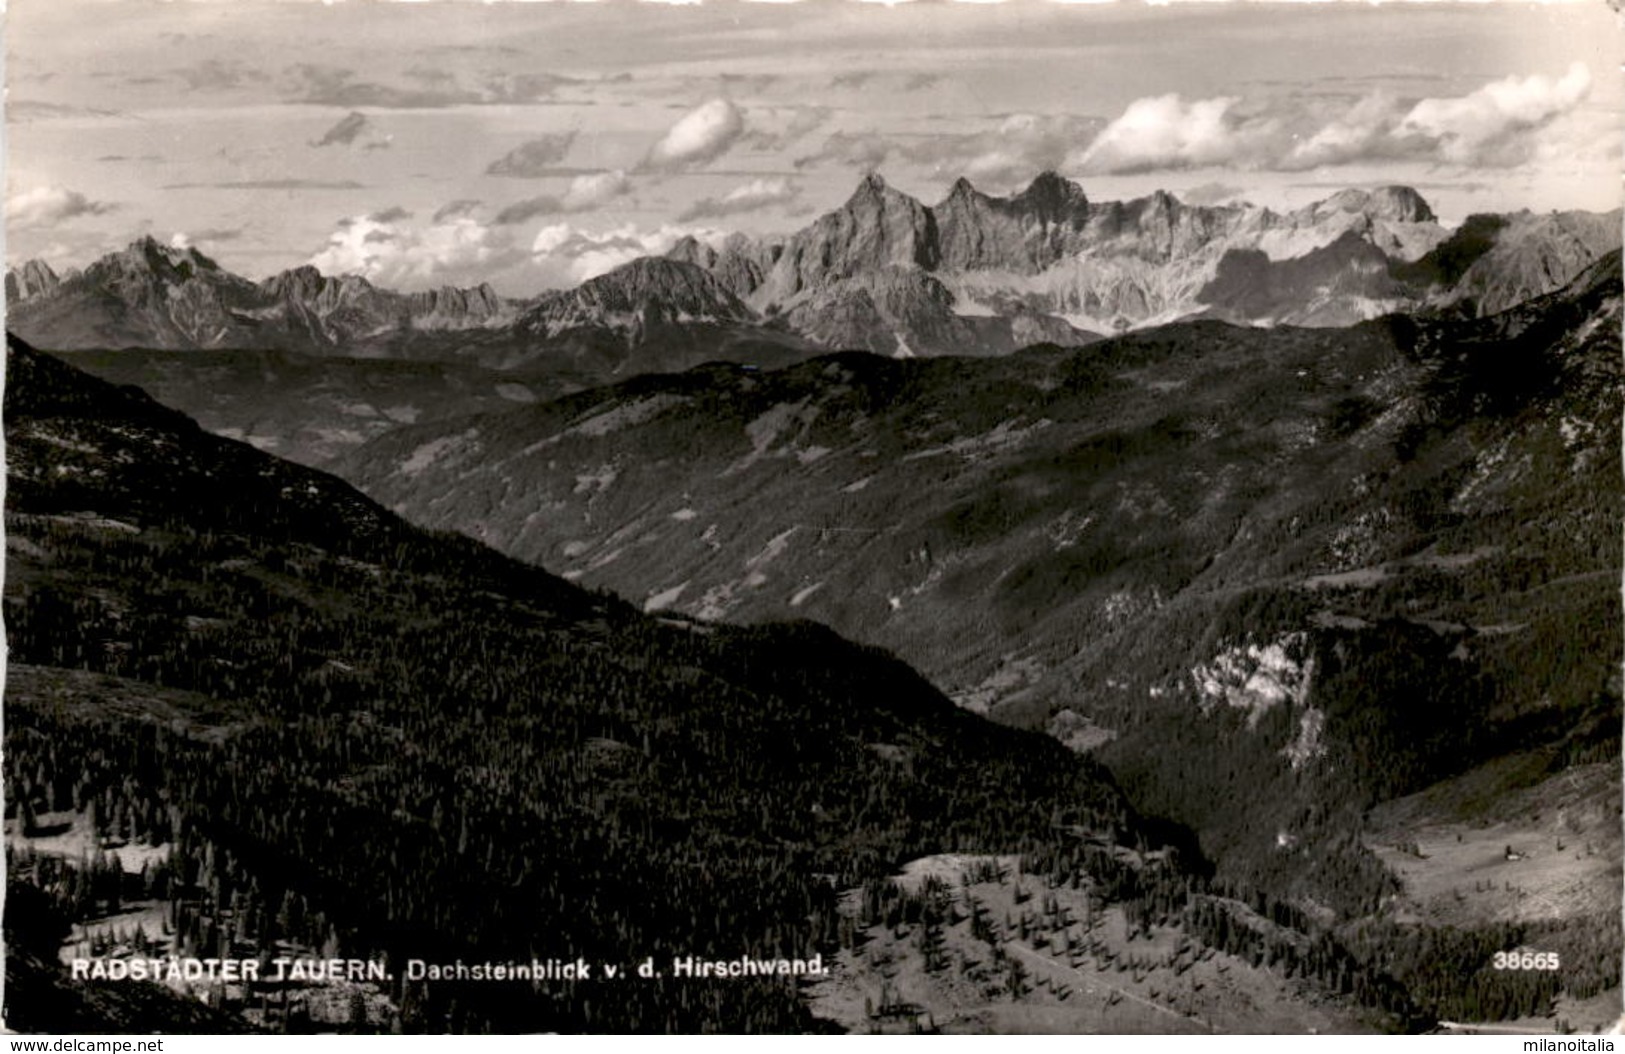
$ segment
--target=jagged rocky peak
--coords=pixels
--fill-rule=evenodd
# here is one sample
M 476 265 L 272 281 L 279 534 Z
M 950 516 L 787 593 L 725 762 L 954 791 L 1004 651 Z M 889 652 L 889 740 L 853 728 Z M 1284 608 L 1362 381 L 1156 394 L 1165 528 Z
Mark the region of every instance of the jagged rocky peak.
M 194 247 L 169 245 L 159 242 L 149 234 L 131 243 L 126 249 L 103 258 L 102 262 L 124 272 L 143 271 L 162 278 L 183 281 L 202 271 L 217 272 L 221 270 L 213 260 Z
M 934 269 L 940 261 L 936 220 L 931 210 L 915 199 L 889 186 L 878 173 L 869 173 L 842 207 L 824 215 L 792 237 L 778 256 L 754 298 L 759 305 L 784 304 L 809 289 L 893 264 Z
M 695 265 L 708 270 L 716 264 L 719 255 L 714 248 L 692 235 L 686 235 L 678 241 L 666 255 L 670 259 Z
M 281 299 L 305 300 L 318 294 L 325 286 L 327 279 L 312 265 L 307 264 L 281 272 L 266 279 L 260 285 L 260 290 L 269 296 Z
M 1397 185 L 1390 185 L 1368 190 L 1354 188 L 1343 190 L 1310 208 L 1319 215 L 1336 212 L 1359 213 L 1375 220 L 1409 223 L 1424 223 L 1436 221 L 1436 215 L 1422 196 L 1413 188 Z
M 1089 202 L 1079 186 L 1051 172 L 1044 172 L 1020 193 L 1007 198 L 993 197 L 977 190 L 964 177 L 955 182 L 947 198 L 935 210 L 939 234 L 941 267 L 950 270 L 1002 270 L 1035 274 L 1080 249 L 1079 235 L 1088 222 Z
M 1019 203 L 1039 215 L 1056 220 L 1076 218 L 1077 222 L 1081 223 L 1088 206 L 1088 200 L 1081 186 L 1053 171 L 1044 171 L 1037 176 L 1026 189 L 1012 199 L 1012 203 Z
M 551 294 L 530 310 L 520 324 L 526 328 L 556 333 L 574 327 L 620 326 L 633 321 L 686 321 L 725 322 L 746 321 L 754 317 L 748 307 L 713 275 L 693 263 L 661 257 L 641 257 L 584 283 L 577 288 Z
M 8 270 L 5 281 L 5 297 L 9 303 L 47 294 L 59 285 L 60 278 L 44 260 L 30 259 L 19 268 Z
M 987 200 L 988 196 L 975 188 L 968 178 L 960 176 L 955 181 L 951 187 L 948 195 L 943 204 L 946 205 L 951 202 L 970 202 Z
M 907 197 L 889 186 L 882 175 L 877 171 L 871 171 L 863 177 L 849 200 L 848 205 L 870 199 L 883 200 L 888 196 Z

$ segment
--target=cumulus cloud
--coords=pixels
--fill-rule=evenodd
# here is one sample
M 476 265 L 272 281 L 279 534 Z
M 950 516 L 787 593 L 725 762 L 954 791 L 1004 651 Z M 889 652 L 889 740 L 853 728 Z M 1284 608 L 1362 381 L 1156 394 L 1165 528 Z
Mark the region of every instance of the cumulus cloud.
M 1593 78 L 1587 66 L 1576 61 L 1562 78 L 1554 79 L 1539 75 L 1504 78 L 1459 98 L 1425 99 L 1417 103 L 1398 124 L 1400 135 L 1414 134 L 1433 141 L 1443 159 L 1462 164 L 1516 164 L 1528 158 L 1530 146 L 1526 133 L 1543 126 L 1577 106 L 1590 92 Z
M 525 258 L 525 252 L 504 233 L 465 216 L 414 228 L 393 220 L 380 220 L 374 216 L 358 216 L 339 222 L 325 246 L 308 261 L 326 274 L 357 274 L 385 286 L 421 288 L 446 283 L 460 284 L 480 282 L 491 272 L 513 266 Z
M 516 225 L 538 216 L 546 215 L 579 213 L 592 211 L 630 192 L 631 183 L 624 171 L 616 170 L 582 174 L 573 178 L 563 196 L 543 195 L 512 204 L 501 209 L 494 218 L 493 223 L 503 226 Z
M 513 227 L 483 222 L 467 214 L 453 215 L 418 226 L 399 219 L 379 221 L 384 212 L 349 217 L 338 222 L 325 245 L 308 261 L 326 274 L 357 274 L 388 288 L 432 288 L 447 284 L 466 286 L 488 281 L 517 295 L 533 295 L 538 289 L 574 286 L 639 257 L 665 254 L 683 238 L 691 235 L 719 246 L 727 235 L 711 228 L 671 225 L 648 230 L 629 224 L 601 231 L 579 228 L 566 220 L 540 228 L 527 243 Z
M 706 198 L 694 203 L 678 217 L 679 222 L 708 218 L 717 218 L 759 211 L 776 206 L 786 205 L 796 200 L 801 193 L 800 188 L 783 177 L 773 178 L 759 178 L 734 188 L 720 198 Z
M 1128 173 L 1209 166 L 1290 171 L 1385 160 L 1404 160 L 1506 169 L 1551 154 L 1553 136 L 1576 148 L 1603 130 L 1586 131 L 1571 127 L 1592 87 L 1591 73 L 1583 63 L 1574 63 L 1563 76 L 1514 76 L 1491 82 L 1462 96 L 1403 99 L 1379 88 L 1333 110 L 1325 99 L 1293 98 L 1249 108 L 1233 97 L 1190 100 L 1171 95 L 1137 99 L 1067 164 L 1086 173 Z
M 705 163 L 723 155 L 745 132 L 743 113 L 729 99 L 717 98 L 700 105 L 678 120 L 651 149 L 644 162 L 644 167 L 658 171 L 675 171 Z
M 19 227 L 31 227 L 59 223 L 82 216 L 102 214 L 113 208 L 110 204 L 89 199 L 83 193 L 60 186 L 42 186 L 12 194 L 6 201 L 5 211 L 8 222 Z
M 713 230 L 666 225 L 654 230 L 646 230 L 628 224 L 603 232 L 584 231 L 566 223 L 544 226 L 537 232 L 531 247 L 534 265 L 563 279 L 563 284 L 574 284 L 599 276 L 640 257 L 661 255 L 668 252 L 684 237 L 693 236 L 712 243 L 719 243 L 725 235 Z
M 1394 139 L 1394 130 L 1403 111 L 1400 102 L 1386 92 L 1378 91 L 1362 97 L 1344 112 L 1323 124 L 1311 134 L 1299 140 L 1282 160 L 1281 168 L 1300 169 L 1404 154 L 1407 145 Z
M 576 133 L 572 132 L 550 134 L 525 142 L 489 165 L 485 171 L 489 175 L 523 178 L 536 178 L 554 174 L 557 166 L 567 155 L 574 141 Z
M 1252 165 L 1269 152 L 1280 133 L 1280 125 L 1270 117 L 1240 117 L 1234 96 L 1186 101 L 1177 93 L 1135 100 L 1090 143 L 1077 158 L 1077 166 L 1086 173 L 1121 174 L 1216 165 Z
M 351 145 L 365 131 L 369 123 L 368 118 L 359 112 L 352 111 L 325 132 L 319 140 L 313 141 L 311 145 L 318 147 L 333 145 Z
M 574 177 L 562 201 L 565 211 L 578 212 L 595 209 L 629 193 L 631 189 L 631 181 L 622 169 L 602 172 L 582 174 Z
M 827 137 L 820 150 L 793 162 L 798 170 L 829 163 L 871 172 L 894 160 L 927 167 L 940 176 L 965 176 L 980 186 L 1012 188 L 1027 181 L 1041 171 L 1059 169 L 1079 146 L 1094 137 L 1105 123 L 1099 118 L 1077 115 L 1040 115 L 1023 113 L 1006 116 L 997 124 L 976 132 L 953 135 L 934 135 L 905 138 L 893 135 L 837 132 Z
M 1039 172 L 1058 169 L 1076 147 L 1099 131 L 1103 121 L 1087 116 L 1015 114 L 1007 117 L 991 132 L 965 137 L 950 145 L 956 147 L 964 161 L 957 170 L 974 182 L 1009 185 L 1028 180 Z M 937 170 L 943 173 L 958 160 L 953 154 L 937 159 Z

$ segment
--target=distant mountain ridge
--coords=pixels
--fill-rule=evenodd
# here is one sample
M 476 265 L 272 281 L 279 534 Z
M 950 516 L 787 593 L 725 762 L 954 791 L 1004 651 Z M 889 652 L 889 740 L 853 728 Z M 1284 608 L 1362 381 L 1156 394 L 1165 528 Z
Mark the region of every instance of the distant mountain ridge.
M 1125 202 L 1091 202 L 1078 184 L 1046 171 L 1018 194 L 999 198 L 979 191 L 961 177 L 939 205 L 926 206 L 870 174 L 843 205 L 780 243 L 735 237 L 720 251 L 703 252 L 684 242 L 672 254 L 719 273 L 739 297 L 770 314 L 812 304 L 822 318 L 828 293 L 855 278 L 902 267 L 929 273 L 952 296 L 952 312 L 962 317 L 1048 316 L 1085 330 L 1103 333 L 1197 315 L 1253 324 L 1343 325 L 1393 311 L 1455 309 L 1457 313 L 1490 313 L 1558 287 L 1620 242 L 1620 213 L 1474 218 L 1469 224 L 1480 244 L 1476 273 L 1450 275 L 1430 257 L 1441 249 L 1460 256 L 1461 248 L 1417 190 L 1402 186 L 1350 189 L 1285 214 L 1249 204 L 1191 205 L 1164 191 Z M 871 325 L 833 332 L 826 321 L 825 344 L 889 353 L 901 350 L 878 341 Z M 898 312 L 882 312 L 903 340 L 913 331 Z
M 735 234 L 716 246 L 685 237 L 663 257 L 641 258 L 572 288 L 520 300 L 498 296 L 488 285 L 405 294 L 382 289 L 357 276 L 327 277 L 307 264 L 256 283 L 226 271 L 196 249 L 165 246 L 148 237 L 65 276 L 36 259 L 7 272 L 6 288 L 13 329 L 36 344 L 56 350 L 137 347 L 171 350 L 249 348 L 380 358 L 463 358 L 488 367 L 570 368 L 597 382 L 637 372 L 687 368 L 709 359 L 773 365 L 827 350 L 864 350 L 886 355 L 999 355 L 1039 341 L 1081 346 L 1102 334 L 1188 317 L 1212 317 L 1246 324 L 1343 325 L 1395 311 L 1481 316 L 1551 291 L 1620 243 L 1620 213 L 1474 216 L 1454 231 L 1444 228 L 1419 192 L 1400 186 L 1346 190 L 1288 213 L 1248 204 L 1193 205 L 1163 191 L 1124 202 L 1091 202 L 1079 185 L 1048 171 L 1008 198 L 986 194 L 960 178 L 943 201 L 929 207 L 871 173 L 843 204 L 781 241 Z
M 257 283 L 227 271 L 196 248 L 164 245 L 147 236 L 78 270 L 58 276 L 43 261 L 31 261 L 6 275 L 9 321 L 19 332 L 35 334 L 41 344 L 58 349 L 141 347 L 173 350 L 274 347 L 291 350 L 389 354 L 404 333 L 482 330 L 510 322 L 518 315 L 518 303 L 499 296 L 488 286 L 404 294 L 378 288 L 361 276 L 328 277 L 309 265 L 285 271 Z

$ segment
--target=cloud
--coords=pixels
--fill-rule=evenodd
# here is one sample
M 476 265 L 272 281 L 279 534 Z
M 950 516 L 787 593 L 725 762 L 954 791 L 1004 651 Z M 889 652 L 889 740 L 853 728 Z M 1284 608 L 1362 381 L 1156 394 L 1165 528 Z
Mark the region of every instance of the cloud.
M 493 219 L 493 223 L 499 226 L 507 226 L 516 225 L 541 215 L 554 215 L 563 211 L 562 201 L 556 196 L 544 195 L 510 204 L 499 210 Z
M 437 223 L 446 219 L 471 215 L 482 203 L 476 199 L 456 199 L 444 205 L 433 214 L 432 221 Z
M 1281 163 L 1281 168 L 1302 169 L 1405 154 L 1406 146 L 1394 140 L 1393 132 L 1403 111 L 1399 101 L 1385 92 L 1377 91 L 1362 97 L 1340 115 L 1328 121 L 1306 138 L 1301 138 Z
M 770 73 L 756 74 L 723 73 L 720 79 L 731 87 L 749 95 L 759 94 L 774 86 L 780 79 L 779 75 Z
M 367 218 L 375 223 L 386 224 L 409 218 L 414 214 L 400 206 L 392 206 L 369 215 Z
M 21 227 L 33 227 L 61 223 L 78 217 L 105 213 L 115 207 L 110 204 L 89 199 L 83 193 L 60 186 L 44 186 L 12 194 L 6 201 L 5 212 L 8 223 Z
M 798 158 L 793 162 L 797 170 L 830 163 L 859 168 L 865 172 L 877 169 L 896 153 L 908 154 L 908 148 L 896 138 L 875 133 L 853 133 L 838 130 L 827 137 L 823 145 L 816 153 Z
M 161 188 L 166 190 L 187 189 L 241 189 L 264 190 L 345 190 L 364 189 L 364 185 L 351 180 L 329 181 L 298 179 L 267 179 L 228 182 L 167 184 Z
M 1576 61 L 1562 78 L 1556 80 L 1539 75 L 1520 78 L 1515 76 L 1496 81 L 1460 98 L 1424 99 L 1415 105 L 1398 124 L 1399 135 L 1417 135 L 1433 142 L 1442 159 L 1466 165 L 1512 165 L 1528 159 L 1532 146 L 1526 133 L 1540 128 L 1573 109 L 1589 95 L 1593 80 L 1587 65 Z
M 520 73 L 516 74 L 494 74 L 487 77 L 483 83 L 483 101 L 489 104 L 521 104 L 538 101 L 552 97 L 560 86 L 576 83 L 576 78 L 550 73 Z
M 368 118 L 359 112 L 352 111 L 325 132 L 321 138 L 310 145 L 317 147 L 323 147 L 336 144 L 341 145 L 350 145 L 365 131 L 369 124 Z
M 183 80 L 189 89 L 195 91 L 219 91 L 238 87 L 246 80 L 264 80 L 264 74 L 247 68 L 239 64 L 210 59 L 187 68 L 177 69 L 174 74 Z
M 505 234 L 468 217 L 459 217 L 415 229 L 394 221 L 380 221 L 372 216 L 355 216 L 339 222 L 325 246 L 311 257 L 309 263 L 328 274 L 357 274 L 384 286 L 424 288 L 442 284 L 476 284 L 494 271 L 511 267 L 525 260 L 526 253 Z
M 644 162 L 644 167 L 655 171 L 676 171 L 705 163 L 722 155 L 744 134 L 745 124 L 741 111 L 729 100 L 717 97 L 692 110 L 676 122 L 651 149 Z
M 414 85 L 402 85 L 356 80 L 356 71 L 347 68 L 304 63 L 291 67 L 288 72 L 293 81 L 294 101 L 308 104 L 346 107 L 409 108 L 440 108 L 465 105 L 523 105 L 549 98 L 561 86 L 573 82 L 572 78 L 548 73 L 489 74 L 477 87 L 466 87 L 454 76 L 425 76 L 423 68 L 415 68 L 404 75 Z
M 1179 192 L 1178 197 L 1187 205 L 1215 205 L 1235 200 L 1245 192 L 1242 187 L 1215 181 L 1210 181 Z M 1340 184 L 1338 189 L 1342 189 Z
M 485 173 L 491 175 L 524 178 L 537 178 L 552 174 L 557 165 L 567 156 L 577 133 L 571 132 L 550 134 L 525 142 L 489 165 Z
M 6 105 L 6 116 L 9 121 L 27 121 L 65 117 L 111 117 L 122 116 L 122 112 L 35 100 L 22 99 L 14 101 L 8 101 Z
M 718 218 L 757 211 L 794 202 L 801 194 L 800 188 L 784 178 L 761 178 L 736 187 L 720 198 L 708 198 L 695 202 L 678 217 L 679 222 L 710 218 Z
M 577 175 L 562 197 L 543 195 L 512 204 L 501 209 L 493 219 L 493 223 L 500 226 L 516 225 L 541 215 L 572 214 L 592 211 L 630 192 L 631 184 L 625 172 L 616 170 Z
M 1077 115 L 1014 114 L 983 130 L 965 134 L 904 137 L 874 133 L 837 132 L 829 136 L 817 152 L 794 161 L 797 170 L 830 163 L 872 172 L 893 161 L 928 167 L 940 176 L 966 176 L 977 184 L 1014 187 L 1025 183 L 1040 171 L 1060 169 L 1080 143 L 1087 143 L 1106 123 L 1099 118 Z
M 665 225 L 655 230 L 644 230 L 629 224 L 603 232 L 587 232 L 565 223 L 541 227 L 531 245 L 532 266 L 542 272 L 556 277 L 556 284 L 577 284 L 603 274 L 640 257 L 663 255 L 685 237 L 694 236 L 719 245 L 725 235 L 718 231 Z
M 577 175 L 573 180 L 563 199 L 564 210 L 570 212 L 590 211 L 631 192 L 631 184 L 625 172 L 620 170 Z
M 1177 93 L 1135 100 L 1077 156 L 1077 168 L 1092 174 L 1119 174 L 1220 165 L 1251 166 L 1272 151 L 1281 133 L 1279 122 L 1270 117 L 1243 117 L 1236 111 L 1239 100 L 1231 96 L 1186 101 Z
M 203 228 L 192 233 L 176 232 L 171 236 L 170 243 L 175 248 L 185 248 L 195 245 L 237 240 L 245 234 L 245 228 Z
M 1068 159 L 1068 166 L 1085 173 L 1117 174 L 1211 166 L 1258 170 L 1294 171 L 1367 162 L 1404 160 L 1482 168 L 1507 168 L 1581 149 L 1608 131 L 1586 123 L 1580 105 L 1590 93 L 1593 78 L 1584 63 L 1574 63 L 1561 78 L 1539 75 L 1506 77 L 1461 96 L 1402 99 L 1380 88 L 1333 107 L 1329 99 L 1299 96 L 1248 105 L 1231 96 L 1187 101 L 1175 94 L 1136 100 L 1084 148 Z
M 293 67 L 295 101 L 307 104 L 353 108 L 364 107 L 387 108 L 436 108 L 479 103 L 485 100 L 480 93 L 463 89 L 453 84 L 430 88 L 408 88 L 354 80 L 355 71 L 337 67 L 300 64 Z
M 1098 132 L 1104 122 L 1098 118 L 1078 115 L 1039 115 L 1022 113 L 1008 116 L 992 131 L 948 140 L 933 162 L 942 175 L 953 169 L 975 182 L 1011 186 L 1027 183 L 1036 173 L 1059 169 L 1080 141 L 1086 141 Z
M 825 124 L 834 113 L 829 107 L 817 106 L 794 107 L 782 128 L 756 128 L 740 140 L 745 146 L 768 152 L 781 150 Z

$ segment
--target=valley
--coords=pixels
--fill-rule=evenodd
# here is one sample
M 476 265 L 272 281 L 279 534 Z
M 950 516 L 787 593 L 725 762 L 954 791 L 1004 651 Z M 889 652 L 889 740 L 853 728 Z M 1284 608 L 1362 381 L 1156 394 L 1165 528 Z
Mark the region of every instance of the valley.
M 1620 265 L 1607 218 L 1511 216 L 1443 231 L 1414 191 L 1340 195 L 1296 214 L 1186 208 L 1170 197 L 1098 206 L 1067 181 L 1043 176 L 1022 194 L 993 199 L 964 184 L 931 209 L 876 180 L 781 246 L 689 244 L 527 303 L 463 296 L 409 299 L 314 273 L 246 285 L 194 251 L 142 245 L 77 274 L 19 271 L 19 328 L 60 342 L 48 355 L 13 337 L 8 368 L 8 853 L 16 896 L 40 898 L 41 925 L 7 931 L 38 1022 L 208 1019 L 260 1030 L 1237 1032 L 1589 1027 L 1619 986 L 1618 887 Z M 817 981 L 531 990 L 414 983 L 75 988 L 53 973 L 65 954 L 303 954 L 362 959 L 738 955 L 827 958 L 834 973 Z M 1086 263 L 1090 283 L 1131 271 L 1183 293 L 1087 295 L 1056 276 Z M 1507 974 L 1489 961 L 1518 949 L 1561 955 L 1562 971 Z M 221 308 L 182 327 L 175 304 Z M 114 310 L 108 289 L 148 290 Z

